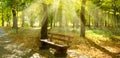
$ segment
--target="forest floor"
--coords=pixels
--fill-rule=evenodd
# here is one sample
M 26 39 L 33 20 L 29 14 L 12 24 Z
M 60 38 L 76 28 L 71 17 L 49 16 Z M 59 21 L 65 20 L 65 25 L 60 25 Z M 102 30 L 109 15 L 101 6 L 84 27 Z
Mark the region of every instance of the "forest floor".
M 91 29 L 86 31 L 86 38 L 81 38 L 79 35 L 79 33 L 73 32 L 66 32 L 62 34 L 65 34 L 74 35 L 74 39 L 73 37 L 71 45 L 67 52 L 68 56 L 65 58 L 120 58 L 119 55 L 120 57 L 120 36 L 118 35 L 113 34 L 115 35 L 112 34 L 112 33 L 105 30 L 106 31 L 97 30 L 93 30 Z M 0 31 L 0 50 L 1 50 L 0 54 L 0 58 L 53 58 L 53 54 L 52 56 L 51 50 L 50 52 L 46 51 L 41 51 L 39 50 L 39 46 L 40 42 L 39 44 L 40 29 L 38 28 L 19 28 L 18 31 L 14 30 L 11 28 L 1 28 Z M 58 32 L 61 30 L 57 31 Z
M 35 52 L 31 50 L 34 50 L 29 47 L 30 45 L 27 43 L 31 42 L 27 39 L 26 41 L 22 39 L 26 39 L 24 38 L 20 38 L 22 37 L 22 33 L 20 36 L 14 32 L 16 31 L 10 28 L 0 28 L 0 58 L 31 58 L 36 57 L 33 55 L 39 55 Z

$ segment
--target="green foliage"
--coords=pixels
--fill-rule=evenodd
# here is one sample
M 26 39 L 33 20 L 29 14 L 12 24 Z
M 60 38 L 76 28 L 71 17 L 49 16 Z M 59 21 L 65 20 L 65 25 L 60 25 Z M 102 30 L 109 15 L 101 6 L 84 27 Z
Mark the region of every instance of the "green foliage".
M 105 30 L 93 30 L 93 32 L 97 34 L 101 35 L 105 34 L 103 35 L 112 35 L 112 32 L 108 30 L 109 31 Z
M 52 19 L 56 21 L 54 22 L 58 22 L 63 18 L 60 18 L 64 16 L 66 21 L 72 25 L 73 24 L 73 20 L 78 18 L 80 21 L 79 17 L 80 19 L 81 3 L 82 0 L 0 0 L 2 1 L 2 5 L 1 4 L 0 7 L 0 9 L 3 9 L 4 9 L 4 18 L 6 22 L 7 20 L 7 11 L 10 16 L 10 20 L 12 17 L 11 9 L 14 9 L 20 13 L 20 12 L 24 11 L 27 14 L 25 14 L 26 16 L 24 17 L 29 17 L 28 20 L 31 19 L 36 20 L 40 20 L 41 22 L 42 14 L 43 16 L 42 9 L 42 3 L 47 4 L 48 6 L 48 8 L 49 24 Z M 87 15 L 90 15 L 91 15 L 90 21 L 94 21 L 94 16 L 93 14 L 95 10 L 93 10 L 97 8 L 102 11 L 99 11 L 99 13 L 105 12 L 107 13 L 108 11 L 111 16 L 115 10 L 113 9 L 115 8 L 119 10 L 116 11 L 118 16 L 119 14 L 120 16 L 120 0 L 86 0 L 86 13 L 85 11 L 86 15 L 87 13 L 86 18 L 87 21 L 89 19 L 88 16 Z M 55 1 L 59 2 L 58 5 L 54 4 L 55 3 L 57 2 Z M 37 4 L 35 5 L 31 7 L 31 5 L 34 5 L 32 4 Z M 102 18 L 102 20 L 106 20 L 107 21 L 106 19 Z M 102 15 L 98 17 L 100 17 L 101 20 Z M 111 21 L 115 21 L 113 20 L 110 18 Z M 54 6 L 57 8 L 52 8 Z M 34 16 L 29 16 L 32 14 Z M 2 17 L 1 15 L 0 13 L 0 17 Z M 4 7 L 2 8 L 1 7 L 1 6 Z M 18 15 L 20 16 L 22 14 Z M 19 22 L 21 20 L 20 18 Z M 41 6 L 40 6 L 37 5 L 41 5 Z M 39 6 L 38 7 L 37 7 L 35 6 Z M 33 17 L 35 18 L 30 18 Z M 34 7 L 36 8 L 33 8 Z M 1 13 L 1 10 L 0 11 Z M 63 14 L 60 14 L 61 13 Z M 111 22 L 110 23 L 111 25 Z
M 53 0 L 42 0 L 43 3 L 49 5 L 53 3 L 55 1 Z
M 11 8 L 18 9 L 20 11 L 24 9 L 29 6 L 29 4 L 33 1 L 31 0 L 5 0 L 5 2 L 4 0 L 5 8 L 9 8 L 13 9 Z
M 108 37 L 112 35 L 112 32 L 108 30 L 102 30 L 90 29 L 92 30 L 88 30 L 86 31 L 87 37 L 91 37 L 93 40 L 98 41 L 110 41 L 110 39 Z

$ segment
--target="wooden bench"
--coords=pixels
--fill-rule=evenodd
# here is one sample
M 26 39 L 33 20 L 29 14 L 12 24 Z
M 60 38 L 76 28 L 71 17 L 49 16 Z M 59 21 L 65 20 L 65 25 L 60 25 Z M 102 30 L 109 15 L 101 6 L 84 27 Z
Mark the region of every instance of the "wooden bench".
M 71 45 L 69 43 L 73 42 L 70 40 L 74 37 L 73 36 L 67 35 L 56 33 L 48 33 L 49 40 L 48 38 L 48 40 L 52 42 L 53 40 L 57 40 L 63 42 L 64 42 L 64 46 L 66 43 L 67 46 Z
M 56 50 L 54 54 L 56 56 L 66 56 L 67 54 L 67 52 L 66 54 L 67 50 L 69 47 L 70 46 L 69 43 L 71 43 L 71 40 L 69 40 L 73 38 L 73 36 L 66 35 L 55 33 L 48 33 L 48 37 L 50 38 L 46 39 L 42 39 L 40 40 L 41 44 L 40 50 L 41 49 L 47 49 L 52 48 Z M 52 42 L 55 40 L 53 39 L 67 43 L 65 44 L 60 44 Z

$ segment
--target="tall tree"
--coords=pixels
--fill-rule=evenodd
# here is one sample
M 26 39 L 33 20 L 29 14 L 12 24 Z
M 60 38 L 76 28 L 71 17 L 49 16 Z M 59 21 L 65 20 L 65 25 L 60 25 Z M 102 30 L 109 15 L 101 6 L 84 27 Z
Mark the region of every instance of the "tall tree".
M 14 9 L 12 9 L 13 19 L 13 28 L 16 28 L 14 29 L 18 28 L 17 21 L 17 17 L 16 10 Z
M 30 26 L 33 27 L 34 23 L 34 18 L 35 20 L 34 15 L 33 17 L 31 13 L 30 24 Z
M 95 13 L 94 18 L 95 16 L 94 21 L 94 28 L 98 27 L 98 20 L 99 22 L 98 13 L 98 9 L 95 9 L 95 11 L 94 15 Z
M 2 20 L 1 18 L 2 22 L 2 26 L 4 26 L 4 17 L 3 19 L 4 14 L 3 9 L 4 9 L 3 4 L 4 2 L 2 0 L 1 4 L 2 12 Z
M 81 37 L 85 37 L 85 26 L 86 22 L 85 17 L 85 8 L 86 0 L 82 0 L 81 13 L 80 12 L 81 16 L 80 15 L 81 19 L 81 24 L 80 35 Z
M 16 29 L 17 27 L 18 29 L 18 25 L 17 14 L 17 1 L 15 0 L 14 1 L 10 0 L 11 2 L 11 6 L 13 17 L 13 26 L 12 27 Z
M 43 2 L 43 18 L 41 19 L 43 19 L 42 23 L 41 34 L 41 38 L 39 39 L 47 39 L 48 37 L 47 32 L 48 20 L 48 15 L 47 8 L 47 4 L 44 4 Z
M 20 26 L 24 27 L 25 23 L 25 15 L 23 10 L 22 13 L 22 25 Z
M 7 10 L 7 15 L 6 13 L 7 19 L 7 26 L 10 26 L 10 13 L 8 8 Z

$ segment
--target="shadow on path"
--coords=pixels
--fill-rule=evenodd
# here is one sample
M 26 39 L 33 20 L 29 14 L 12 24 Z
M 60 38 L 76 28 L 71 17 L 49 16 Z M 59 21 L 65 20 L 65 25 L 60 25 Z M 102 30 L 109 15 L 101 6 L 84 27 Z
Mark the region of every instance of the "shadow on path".
M 119 58 L 120 57 L 119 53 L 113 53 L 102 47 L 98 45 L 94 42 L 91 40 L 87 38 L 85 38 L 92 46 L 96 48 L 105 53 L 109 55 L 113 58 Z
M 66 56 L 60 57 L 55 57 L 53 51 L 49 49 L 40 49 L 40 52 L 39 53 L 47 58 L 68 58 Z

